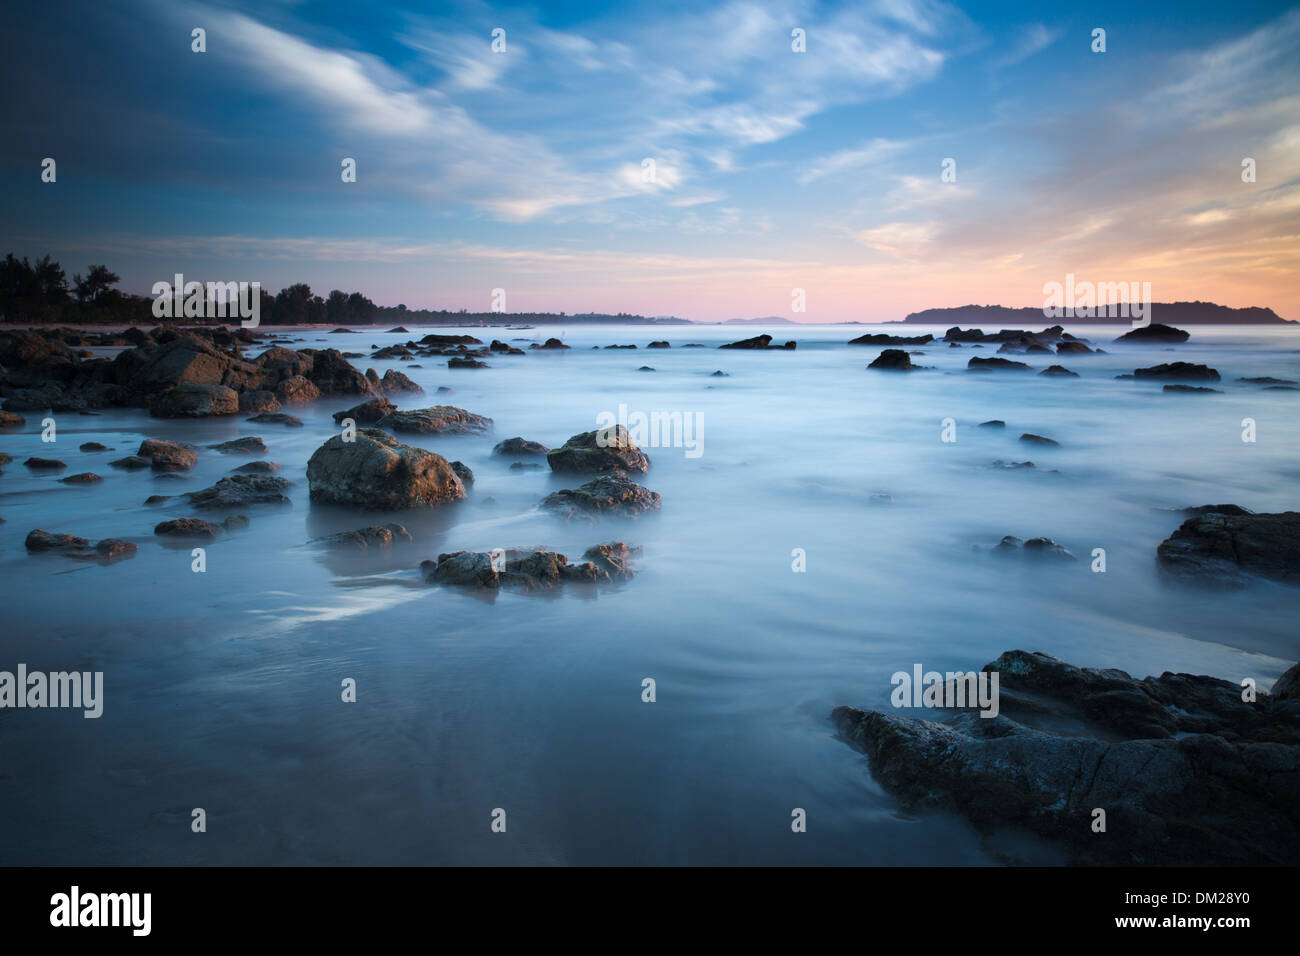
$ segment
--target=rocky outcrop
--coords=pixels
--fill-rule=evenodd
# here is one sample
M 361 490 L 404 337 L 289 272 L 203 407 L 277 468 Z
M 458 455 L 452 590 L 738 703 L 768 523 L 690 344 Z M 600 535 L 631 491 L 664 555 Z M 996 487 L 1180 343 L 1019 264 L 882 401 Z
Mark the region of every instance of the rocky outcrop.
M 315 350 L 304 349 L 303 353 L 312 356 L 312 366 L 302 373 L 319 391 L 323 395 L 372 395 L 373 387 L 366 377 L 347 361 L 337 349 Z
M 1157 561 L 1161 572 L 1171 579 L 1193 582 L 1199 586 L 1231 590 L 1246 587 L 1252 577 L 1264 578 L 1294 587 L 1300 586 L 1300 512 L 1257 514 L 1232 506 L 1205 506 L 1205 510 L 1185 520 L 1177 530 L 1157 547 Z M 1239 513 L 1228 513 L 1214 509 L 1234 508 Z
M 384 374 L 379 383 L 380 389 L 385 395 L 409 393 L 422 393 L 424 389 L 401 372 L 390 368 Z
M 306 468 L 312 501 L 352 506 L 372 510 L 396 510 L 436 505 L 465 498 L 465 487 L 447 460 L 432 452 L 406 445 L 384 431 L 369 428 L 358 430 L 353 441 L 345 441 L 342 435 L 333 436 L 313 454 Z
M 632 441 L 627 429 L 622 424 L 573 435 L 562 447 L 547 452 L 547 460 L 553 472 L 572 474 L 598 474 L 614 472 L 646 473 L 651 461 Z
M 480 434 L 492 427 L 492 419 L 481 416 L 453 406 L 439 405 L 426 408 L 409 410 L 394 410 L 375 423 L 377 427 L 400 433 L 431 434 Z
M 275 387 L 275 394 L 278 400 L 284 405 L 304 405 L 315 401 L 321 397 L 321 391 L 316 385 L 303 376 L 297 375 L 281 380 Z
M 874 777 L 910 811 L 956 811 L 983 832 L 1025 828 L 1064 849 L 1073 863 L 1112 865 L 1291 865 L 1300 853 L 1300 702 L 1282 692 L 1245 703 L 1241 685 L 1210 677 L 1170 673 L 1138 681 L 1123 671 L 1078 668 L 1039 652 L 1009 651 L 982 669 L 999 677 L 999 714 L 987 718 L 970 709 L 931 711 L 943 720 L 920 720 L 894 713 L 837 707 L 830 716 L 842 739 L 866 754 Z M 1099 809 L 1105 811 L 1105 832 L 1092 828 Z
M 661 505 L 660 495 L 643 487 L 623 474 L 600 475 L 575 489 L 564 489 L 548 495 L 542 502 L 542 507 L 559 513 L 568 519 L 601 515 L 635 518 L 648 511 L 658 510 Z

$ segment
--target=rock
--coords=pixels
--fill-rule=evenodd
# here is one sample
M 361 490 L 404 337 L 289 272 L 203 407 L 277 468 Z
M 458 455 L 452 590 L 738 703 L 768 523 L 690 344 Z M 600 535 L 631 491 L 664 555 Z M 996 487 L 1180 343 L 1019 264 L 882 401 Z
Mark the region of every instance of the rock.
M 792 350 L 796 348 L 796 343 L 792 341 L 787 342 L 782 346 L 771 346 L 772 336 L 765 333 L 757 336 L 718 346 L 723 349 L 740 349 L 759 350 L 778 349 Z
M 303 376 L 293 376 L 278 383 L 275 389 L 275 393 L 279 401 L 286 405 L 301 405 L 310 403 L 320 398 L 321 392 L 315 385 Z
M 874 776 L 909 811 L 957 811 L 983 832 L 1005 828 L 1029 830 L 1065 848 L 1072 863 L 1088 865 L 1287 865 L 1300 857 L 1300 825 L 1291 811 L 1300 799 L 1300 706 L 1265 694 L 1256 702 L 1243 705 L 1240 685 L 1210 677 L 1168 673 L 1139 681 L 1122 671 L 1078 668 L 1043 654 L 1010 650 L 982 670 L 999 675 L 999 714 L 989 719 L 968 708 L 936 711 L 943 721 L 913 719 L 896 714 L 837 707 L 830 718 L 844 740 L 868 755 Z M 1107 833 L 1101 838 L 1089 825 L 1098 806 L 1107 810 Z
M 934 337 L 931 333 L 920 336 L 899 336 L 877 333 L 865 334 L 848 342 L 851 345 L 921 345 L 930 343 Z
M 386 416 L 396 411 L 396 406 L 386 398 L 378 397 L 366 401 L 341 412 L 334 413 L 333 418 L 336 423 L 341 423 L 346 419 L 350 418 L 358 424 L 373 424 L 378 422 Z
M 1292 380 L 1279 379 L 1265 376 L 1267 377 L 1260 377 L 1238 378 L 1236 381 L 1255 384 L 1285 386 L 1292 386 L 1300 384 L 1300 383 Z
M 1183 343 L 1189 339 L 1190 333 L 1170 326 L 1156 323 L 1141 327 L 1135 328 L 1115 339 L 1115 343 Z
M 656 370 L 652 367 L 648 366 L 641 366 L 637 371 L 648 371 L 652 372 Z
M 1024 363 L 996 357 L 985 358 L 979 357 L 973 357 L 969 360 L 967 368 L 972 371 L 984 371 L 1003 370 L 1028 371 L 1032 370 L 1030 366 Z
M 110 449 L 101 443 L 97 442 L 87 442 L 79 445 L 79 450 L 87 453 L 108 451 Z
M 154 529 L 154 535 L 180 537 L 214 539 L 222 534 L 222 527 L 198 518 L 182 518 L 164 521 L 157 524 Z
M 391 369 L 385 372 L 380 382 L 380 388 L 386 394 L 415 393 L 423 393 L 423 388 L 414 382 L 402 372 Z
M 373 392 L 373 385 L 335 349 L 304 350 L 312 356 L 312 367 L 302 374 L 324 395 L 354 394 L 367 395 Z
M 162 439 L 146 439 L 141 444 L 137 452 L 137 456 L 148 459 L 156 472 L 171 472 L 191 469 L 197 462 L 197 453 L 193 446 L 186 443 Z
M 1249 515 L 1255 513 L 1234 504 L 1216 504 L 1190 507 L 1182 509 L 1182 513 L 1194 515 L 1201 515 L 1209 513 L 1216 513 L 1226 515 Z
M 646 473 L 650 464 L 649 458 L 634 445 L 625 427 L 621 424 L 572 436 L 561 448 L 547 452 L 548 463 L 554 473 L 597 474 L 616 471 L 635 473 Z
M 566 555 L 540 549 L 529 551 L 510 549 L 488 553 L 463 551 L 440 554 L 436 562 L 424 562 L 421 567 L 426 570 L 428 583 L 449 586 L 495 589 L 505 587 L 528 591 L 553 589 L 568 581 L 596 583 L 609 580 L 609 575 L 591 562 L 570 567 Z
M 527 463 L 519 461 L 514 461 L 509 467 L 511 471 L 524 471 L 541 470 L 543 465 L 536 463 Z
M 246 414 L 253 413 L 273 413 L 281 411 L 282 405 L 273 392 L 265 390 L 254 390 L 241 393 L 238 398 L 239 408 L 240 413 Z
M 1300 586 L 1300 512 L 1228 514 L 1207 510 L 1184 521 L 1176 531 L 1156 548 L 1160 571 L 1171 578 L 1193 581 L 1201 585 L 1222 589 L 1237 589 L 1247 585 L 1251 575 L 1293 586 Z
M 711 375 L 711 377 L 729 377 L 727 373 L 721 370 L 715 370 Z
M 339 327 L 332 330 L 329 334 L 355 334 L 355 330 L 343 327 Z
M 223 528 L 227 531 L 240 530 L 246 529 L 251 523 L 249 518 L 244 515 L 230 515 L 225 517 L 222 523 Z
M 434 453 L 402 444 L 386 432 L 368 428 L 359 430 L 353 442 L 344 442 L 341 435 L 333 436 L 313 454 L 308 464 L 307 473 L 312 500 L 376 510 L 393 510 L 434 505 L 465 498 L 464 484 L 445 459 Z
M 109 462 L 110 467 L 119 468 L 129 470 L 134 470 L 151 467 L 151 463 L 150 459 L 135 455 L 131 455 Z
M 454 357 L 449 359 L 447 364 L 449 369 L 469 369 L 488 368 L 489 366 L 485 363 L 474 359 L 461 357 Z
M 150 412 L 153 416 L 163 418 L 194 417 L 209 417 L 236 414 L 239 410 L 238 394 L 233 390 L 223 385 L 183 383 L 155 397 L 150 404 Z
M 667 341 L 653 341 L 649 343 L 648 348 L 670 348 L 670 343 Z
M 223 454 L 254 455 L 263 455 L 267 453 L 267 449 L 262 439 L 254 435 L 207 446 Z
M 593 546 L 583 553 L 583 557 L 605 573 L 612 579 L 621 580 L 630 580 L 636 573 L 630 564 L 632 556 L 641 553 L 641 547 L 631 548 L 623 542 L 611 542 L 613 543 Z
M 400 433 L 435 434 L 478 434 L 486 431 L 492 426 L 492 420 L 453 406 L 439 405 L 427 408 L 398 411 L 393 411 L 377 422 L 377 427 Z
M 518 457 L 519 456 L 544 456 L 552 450 L 539 442 L 526 440 L 521 437 L 514 437 L 503 441 L 494 446 L 493 452 L 498 455 Z
M 275 474 L 282 471 L 282 466 L 277 463 L 268 461 L 251 461 L 232 470 L 231 474 Z
M 1024 541 L 1014 536 L 1009 535 L 1003 537 L 1000 543 L 992 549 L 993 553 L 1001 555 L 1014 555 L 1067 562 L 1077 561 L 1072 552 L 1048 538 L 1040 537 Z
M 474 476 L 472 470 L 462 462 L 458 461 L 452 461 L 450 465 L 453 471 L 467 488 L 473 485 L 474 481 Z
M 1182 362 L 1175 362 L 1135 370 L 1133 374 L 1136 379 L 1157 379 L 1191 381 L 1220 381 L 1219 371 L 1204 365 Z
M 560 512 L 571 519 L 581 513 L 589 515 L 606 514 L 622 517 L 635 518 L 648 511 L 658 510 L 661 505 L 660 495 L 643 487 L 622 474 L 600 476 L 573 490 L 566 489 L 549 494 L 542 502 L 542 507 Z
M 1005 428 L 1005 422 L 1001 420 L 989 420 L 980 423 L 978 427 Z
M 1059 365 L 1052 365 L 1040 372 L 1039 375 L 1057 377 L 1079 377 L 1078 374 Z
M 371 526 L 328 536 L 317 540 L 331 547 L 367 551 L 373 549 L 389 549 L 396 542 L 410 542 L 414 539 L 403 525 L 396 523 L 390 523 L 382 526 Z
M 285 493 L 291 484 L 283 478 L 264 475 L 235 474 L 221 478 L 212 487 L 196 492 L 185 493 L 192 507 L 200 509 L 216 509 L 240 507 L 256 504 L 289 504 L 290 500 Z
M 530 346 L 531 349 L 538 350 L 564 350 L 570 348 L 557 338 L 548 338 L 544 343 L 539 345 L 535 343 Z
M 60 483 L 75 484 L 90 484 L 97 483 L 103 480 L 102 476 L 89 472 L 83 472 L 59 479 Z
M 421 345 L 438 347 L 456 345 L 483 345 L 480 340 L 468 335 L 452 335 L 430 334 L 419 340 Z
M 24 461 L 24 465 L 30 469 L 35 470 L 55 470 L 67 467 L 65 463 L 59 460 L 36 457 L 30 457 Z
M 1165 384 L 1162 389 L 1163 392 L 1186 393 L 1207 393 L 1222 394 L 1222 390 L 1199 386 L 1193 386 L 1182 384 Z
M 254 364 L 265 370 L 273 381 L 281 384 L 288 379 L 304 377 L 314 364 L 314 360 L 311 354 L 277 346 L 268 349 L 257 357 Z
M 291 427 L 305 427 L 301 419 L 283 412 L 276 412 L 274 413 L 264 413 L 252 416 L 245 420 L 253 423 L 270 424 L 279 424 Z
M 867 368 L 876 369 L 902 371 L 913 371 L 916 367 L 912 365 L 909 354 L 905 351 L 897 349 L 886 349 L 874 360 L 870 364 Z
M 1057 354 L 1092 354 L 1092 350 L 1082 342 L 1078 341 L 1064 341 L 1056 344 L 1056 350 Z
M 13 428 L 25 426 L 26 420 L 22 415 L 9 411 L 0 411 L 0 428 Z
M 378 392 L 380 389 L 380 378 L 373 368 L 366 370 L 365 377 L 370 386 L 373 391 Z
M 1274 700 L 1300 700 L 1300 662 L 1287 670 L 1274 684 L 1269 693 Z
M 496 353 L 511 355 L 522 355 L 526 353 L 523 350 L 512 346 L 499 340 L 494 339 L 489 346 L 489 351 Z
M 154 494 L 145 499 L 144 505 L 149 506 L 154 506 L 165 502 L 170 499 L 171 496 L 161 495 Z
M 28 551 L 40 552 L 49 551 L 85 551 L 91 547 L 91 542 L 85 538 L 70 534 L 57 534 L 38 529 L 29 532 L 25 540 L 25 546 Z
M 111 563 L 133 557 L 137 551 L 137 544 L 123 539 L 107 538 L 97 542 L 94 548 L 94 555 L 86 555 L 85 557 L 100 561 L 102 563 Z
M 1000 468 L 1006 470 L 1029 470 L 1036 469 L 1036 465 L 1031 461 L 1024 461 L 1020 462 L 999 460 L 993 461 L 993 467 Z
M 1033 444 L 1052 446 L 1060 446 L 1058 441 L 1031 433 L 1023 433 L 1019 438 L 1020 441 Z

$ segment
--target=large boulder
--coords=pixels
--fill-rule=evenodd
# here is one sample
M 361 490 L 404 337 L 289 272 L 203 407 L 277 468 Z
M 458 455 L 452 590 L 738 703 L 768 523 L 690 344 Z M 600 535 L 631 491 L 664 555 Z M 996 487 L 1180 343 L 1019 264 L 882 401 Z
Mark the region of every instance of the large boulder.
M 303 350 L 312 356 L 313 362 L 311 368 L 301 373 L 325 395 L 344 394 L 368 395 L 374 393 L 374 388 L 364 375 L 348 362 L 338 350 L 332 349 L 323 350 Z
M 632 441 L 625 427 L 621 424 L 574 435 L 563 446 L 547 453 L 548 464 L 555 473 L 598 474 L 619 471 L 633 473 L 646 473 L 651 461 Z
M 197 462 L 197 454 L 195 448 L 187 443 L 163 439 L 146 439 L 141 444 L 136 454 L 138 458 L 147 459 L 155 471 L 171 472 L 191 469 Z M 120 467 L 131 468 L 138 467 L 128 459 L 121 459 L 111 463 Z
M 453 406 L 439 405 L 421 409 L 394 410 L 377 422 L 377 427 L 400 433 L 435 434 L 477 434 L 485 431 L 492 426 L 492 420 Z
M 1157 558 L 1161 571 L 1172 578 L 1193 581 L 1199 585 L 1225 589 L 1245 587 L 1252 575 L 1294 586 L 1300 586 L 1300 512 L 1262 514 L 1204 511 L 1189 518 L 1157 548 Z
M 321 397 L 321 391 L 317 386 L 300 374 L 283 380 L 276 385 L 275 394 L 278 400 L 284 405 L 301 405 L 310 403 Z
M 235 414 L 239 411 L 238 393 L 224 385 L 183 383 L 154 397 L 150 404 L 150 415 L 162 418 L 211 417 Z
M 333 436 L 313 454 L 306 467 L 311 500 L 374 510 L 395 510 L 435 505 L 464 498 L 466 493 L 462 482 L 446 459 L 432 452 L 403 444 L 391 435 L 377 429 L 360 429 L 352 441 L 345 441 L 342 435 Z

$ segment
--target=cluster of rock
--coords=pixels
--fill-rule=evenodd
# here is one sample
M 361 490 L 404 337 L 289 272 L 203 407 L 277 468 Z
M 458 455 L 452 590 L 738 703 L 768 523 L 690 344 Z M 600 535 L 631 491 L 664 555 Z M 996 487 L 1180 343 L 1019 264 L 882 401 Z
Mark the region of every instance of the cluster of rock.
M 643 487 L 628 476 L 632 473 L 642 474 L 649 470 L 650 460 L 632 441 L 627 429 L 621 424 L 574 435 L 560 448 L 544 452 L 553 473 L 560 474 L 595 475 L 592 479 L 573 489 L 563 489 L 546 496 L 541 507 L 558 513 L 567 519 L 582 517 L 590 519 L 600 515 L 634 518 L 661 507 L 660 495 Z
M 998 714 L 988 718 L 969 708 L 941 710 L 943 721 L 917 719 L 887 712 L 838 706 L 830 716 L 842 739 L 867 755 L 873 776 L 910 811 L 958 811 L 983 833 L 1027 829 L 1060 847 L 1074 863 L 1097 865 L 1288 865 L 1300 855 L 1300 669 L 1292 666 L 1267 694 L 1247 695 L 1241 685 L 1210 677 L 1170 673 L 1138 680 L 1123 671 L 1079 668 L 1039 652 L 1008 651 L 982 669 L 999 677 Z M 1094 828 L 1104 810 L 1104 831 Z

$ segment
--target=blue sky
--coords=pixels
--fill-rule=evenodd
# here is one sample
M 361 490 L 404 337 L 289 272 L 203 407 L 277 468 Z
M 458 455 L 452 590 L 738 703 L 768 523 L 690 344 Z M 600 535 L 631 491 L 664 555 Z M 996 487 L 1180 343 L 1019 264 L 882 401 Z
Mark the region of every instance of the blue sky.
M 1085 281 L 1151 281 L 1154 297 L 1269 306 L 1300 319 L 1300 11 L 1275 4 L 958 4 L 905 0 L 872 3 L 494 4 L 191 3 L 164 2 L 49 4 L 10 13 L 0 49 L 7 98 L 0 155 L 4 247 L 25 255 L 52 253 L 72 271 L 103 260 L 137 293 L 178 271 L 191 278 L 361 289 L 383 305 L 487 310 L 493 288 L 506 289 L 508 310 L 624 311 L 712 319 L 775 314 L 802 321 L 890 321 L 919 308 L 975 302 L 1041 306 L 1043 284 L 1072 272 Z M 57 183 L 40 182 L 40 160 L 57 159 Z M 357 160 L 357 182 L 340 181 L 342 158 Z M 191 52 L 192 28 L 206 29 L 207 53 Z M 1090 50 L 1095 27 L 1106 29 L 1106 53 Z M 792 289 L 805 290 L 807 312 L 792 313 Z M 1244 157 L 1256 160 L 1256 182 L 1241 182 Z M 955 159 L 956 182 L 940 181 L 943 159 Z M 806 31 L 806 53 L 791 50 L 793 28 Z M 505 30 L 505 52 L 491 50 L 493 29 Z

